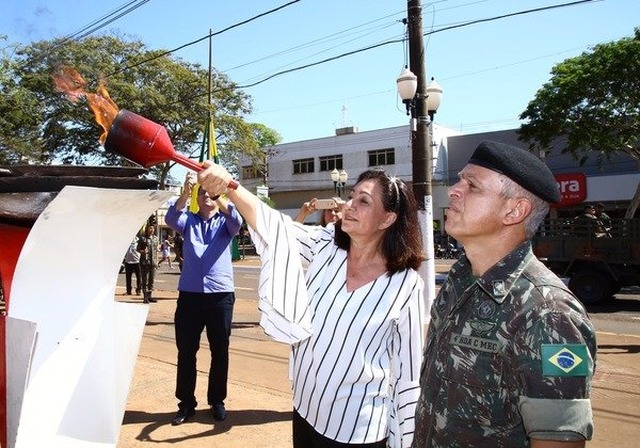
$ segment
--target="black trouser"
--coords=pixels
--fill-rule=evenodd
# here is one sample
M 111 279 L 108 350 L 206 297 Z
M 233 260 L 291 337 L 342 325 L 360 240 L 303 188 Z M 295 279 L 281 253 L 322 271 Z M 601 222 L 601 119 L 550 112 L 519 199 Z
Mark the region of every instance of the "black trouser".
M 196 355 L 200 345 L 201 333 L 205 328 L 211 354 L 211 358 L 208 379 L 207 401 L 210 406 L 223 402 L 227 395 L 227 383 L 229 360 L 228 350 L 235 296 L 233 292 L 213 293 L 196 293 L 180 291 L 174 319 L 175 325 L 175 337 L 178 353 L 176 387 L 175 397 L 179 400 L 179 409 L 195 409 L 197 405 L 195 390 L 197 373 L 196 366 Z
M 386 439 L 376 442 L 365 444 L 359 444 L 343 443 L 335 441 L 324 436 L 318 432 L 294 409 L 292 422 L 293 430 L 293 444 L 294 448 L 353 448 L 357 447 L 364 448 L 386 448 Z
M 151 264 L 140 263 L 141 276 L 142 280 L 142 288 L 143 292 L 147 292 L 149 293 L 153 291 L 154 285 L 155 270 L 155 266 Z
M 125 270 L 126 290 L 127 294 L 131 294 L 132 288 L 132 274 L 135 274 L 136 280 L 136 292 L 141 292 L 141 272 L 139 263 L 125 263 Z

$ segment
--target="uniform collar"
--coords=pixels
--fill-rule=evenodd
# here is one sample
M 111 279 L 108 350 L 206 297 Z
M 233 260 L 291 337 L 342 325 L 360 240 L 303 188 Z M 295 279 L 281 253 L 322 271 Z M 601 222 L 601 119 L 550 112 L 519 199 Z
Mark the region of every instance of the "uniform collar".
M 476 282 L 481 289 L 498 304 L 503 303 L 514 285 L 526 267 L 533 258 L 533 254 L 530 241 L 526 241 L 494 265 L 482 276 L 476 279 Z M 460 278 L 471 276 L 471 266 L 466 257 L 462 257 L 452 268 L 451 275 Z

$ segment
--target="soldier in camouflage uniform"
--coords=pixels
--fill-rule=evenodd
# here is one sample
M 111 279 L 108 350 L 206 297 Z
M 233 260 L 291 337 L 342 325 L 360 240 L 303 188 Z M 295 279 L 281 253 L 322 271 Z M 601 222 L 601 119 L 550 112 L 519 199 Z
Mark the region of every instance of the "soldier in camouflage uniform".
M 158 239 L 155 235 L 155 226 L 148 224 L 145 230 L 145 235 L 138 239 L 138 250 L 141 254 L 140 261 L 141 276 L 142 280 L 143 299 L 143 303 L 158 302 L 152 295 L 154 288 L 155 273 L 157 268 L 158 260 Z
M 595 331 L 583 307 L 558 277 L 546 268 L 532 253 L 530 239 L 548 211 L 549 202 L 559 202 L 560 197 L 556 182 L 546 165 L 530 153 L 519 148 L 494 142 L 482 142 L 460 174 L 460 181 L 449 189 L 450 203 L 447 212 L 446 231 L 464 246 L 465 254 L 452 268 L 432 307 L 421 375 L 421 395 L 416 411 L 414 447 L 582 447 L 593 435 L 593 421 L 589 396 L 596 355 Z

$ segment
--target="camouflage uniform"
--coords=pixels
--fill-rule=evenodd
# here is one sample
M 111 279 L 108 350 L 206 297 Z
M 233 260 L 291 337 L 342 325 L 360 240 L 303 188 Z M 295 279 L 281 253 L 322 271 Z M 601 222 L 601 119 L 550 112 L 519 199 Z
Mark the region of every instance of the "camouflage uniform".
M 529 447 L 529 437 L 557 440 L 577 440 L 590 439 L 594 430 L 589 396 L 591 381 L 594 372 L 596 348 L 595 331 L 583 307 L 557 276 L 547 269 L 532 253 L 531 246 L 527 241 L 479 278 L 473 276 L 470 265 L 464 256 L 453 266 L 432 307 L 432 317 L 427 338 L 421 375 L 421 395 L 416 411 L 414 447 Z
M 142 288 L 145 303 L 151 299 L 151 295 L 154 289 L 155 274 L 158 262 L 158 238 L 154 235 L 145 235 L 139 238 L 138 247 L 138 251 L 146 249 L 146 253 L 142 253 L 140 259 L 140 263 L 142 282 Z

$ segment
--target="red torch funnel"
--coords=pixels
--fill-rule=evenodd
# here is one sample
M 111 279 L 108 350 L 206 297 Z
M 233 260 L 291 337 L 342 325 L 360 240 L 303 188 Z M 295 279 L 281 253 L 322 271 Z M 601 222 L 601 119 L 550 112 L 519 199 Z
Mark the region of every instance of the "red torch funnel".
M 170 160 L 197 172 L 203 169 L 201 164 L 176 152 L 168 135 L 166 128 L 146 118 L 122 108 L 114 120 L 108 133 L 104 145 L 107 150 L 115 152 L 132 161 L 147 168 Z M 229 188 L 236 189 L 238 185 L 233 179 L 229 184 Z

